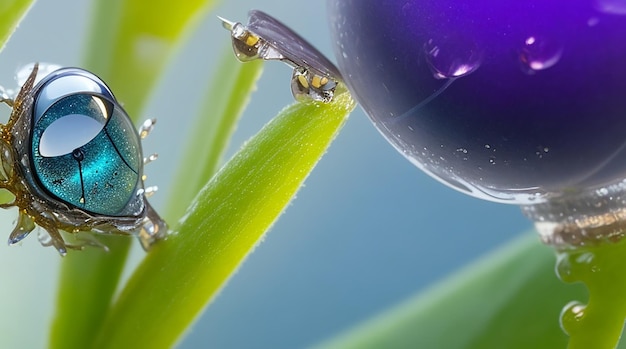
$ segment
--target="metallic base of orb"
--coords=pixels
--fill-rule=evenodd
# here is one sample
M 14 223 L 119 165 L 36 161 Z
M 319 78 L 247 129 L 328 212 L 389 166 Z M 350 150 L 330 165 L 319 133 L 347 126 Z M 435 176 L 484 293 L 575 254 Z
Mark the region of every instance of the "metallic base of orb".
M 626 210 L 621 210 L 618 212 L 613 212 L 598 216 L 585 217 L 566 223 L 544 222 L 535 222 L 535 225 L 540 235 L 542 242 L 559 248 L 576 247 L 594 245 L 604 242 L 615 242 L 619 241 L 625 236 L 626 230 Z
M 544 243 L 560 248 L 591 246 L 606 242 L 616 242 L 622 239 L 626 234 L 626 179 L 617 183 L 600 188 L 577 192 L 573 191 L 561 196 L 552 198 L 543 203 L 532 205 L 526 205 L 521 207 L 524 214 L 533 221 Z

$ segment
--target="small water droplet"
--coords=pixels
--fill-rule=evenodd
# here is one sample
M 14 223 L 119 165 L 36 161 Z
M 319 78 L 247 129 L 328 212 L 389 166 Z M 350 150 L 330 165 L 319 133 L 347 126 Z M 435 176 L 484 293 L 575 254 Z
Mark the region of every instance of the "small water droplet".
M 478 69 L 482 61 L 482 55 L 476 47 L 469 41 L 460 38 L 454 39 L 449 37 L 444 40 L 430 39 L 424 45 L 424 49 L 426 60 L 433 74 L 436 79 L 449 79 L 461 77 L 469 74 Z
M 556 271 L 557 276 L 564 282 L 569 283 L 574 281 L 572 274 L 573 274 L 572 267 L 569 254 L 565 253 L 557 254 Z
M 564 332 L 570 335 L 572 332 L 582 320 L 585 314 L 586 306 L 581 303 L 576 301 L 572 301 L 565 306 L 562 310 L 560 318 L 561 326 Z
M 555 65 L 561 58 L 563 51 L 563 47 L 554 41 L 538 36 L 530 36 L 525 39 L 519 58 L 523 65 L 525 72 L 529 74 L 539 71 L 547 69 Z
M 490 156 L 489 161 L 489 162 L 491 165 L 495 165 L 496 164 L 496 160 L 495 156 Z

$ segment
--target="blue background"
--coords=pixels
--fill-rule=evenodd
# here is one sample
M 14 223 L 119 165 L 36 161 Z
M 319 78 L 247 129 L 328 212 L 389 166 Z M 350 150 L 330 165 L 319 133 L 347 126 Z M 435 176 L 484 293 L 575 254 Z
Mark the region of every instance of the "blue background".
M 291 348 L 312 345 L 343 331 L 412 295 L 531 227 L 517 207 L 481 201 L 449 189 L 412 166 L 379 135 L 362 111 L 358 108 L 293 202 L 265 238 L 196 323 L 181 344 L 180 348 Z M 229 34 L 222 29 L 214 13 L 236 21 L 246 21 L 249 8 L 262 9 L 286 23 L 332 58 L 325 5 L 317 1 L 294 0 L 289 2 L 230 0 L 204 19 L 174 59 L 141 118 L 156 117 L 160 123 L 144 145 L 145 153 L 159 152 L 159 160 L 147 167 L 148 185 L 159 184 L 160 190 L 151 200 L 158 209 L 164 206 L 177 162 L 206 83 L 213 77 L 216 60 L 229 45 Z M 60 258 L 54 249 L 41 247 L 33 235 L 16 247 L 0 246 L 0 336 L 0 347 L 44 347 L 47 340 L 49 323 L 52 316 Z M 89 4 L 70 0 L 56 1 L 42 0 L 37 3 L 0 56 L 0 84 L 12 88 L 14 71 L 23 64 L 36 61 L 80 66 L 90 12 Z M 290 68 L 280 63 L 267 63 L 264 74 L 234 137 L 229 156 L 283 107 L 292 102 L 289 86 Z M 14 210 L 0 212 L 1 227 L 7 238 L 17 216 Z M 132 259 L 139 260 L 144 252 L 135 244 Z M 1 106 L 0 112 L 4 121 L 10 109 Z

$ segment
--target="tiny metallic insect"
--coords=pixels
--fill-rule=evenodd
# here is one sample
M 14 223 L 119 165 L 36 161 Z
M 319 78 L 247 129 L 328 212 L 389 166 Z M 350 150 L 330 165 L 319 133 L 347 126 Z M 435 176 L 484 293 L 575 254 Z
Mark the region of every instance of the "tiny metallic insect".
M 48 233 L 39 238 L 44 246 L 53 246 L 64 256 L 68 248 L 79 249 L 86 245 L 104 246 L 87 236 L 87 240 L 69 244 L 61 232 L 74 233 L 90 231 L 103 234 L 136 235 L 146 251 L 156 241 L 166 236 L 167 226 L 147 201 L 146 196 L 154 189 L 144 187 L 143 165 L 156 157 L 151 156 L 144 160 L 140 140 L 150 132 L 155 121 L 149 119 L 137 132 L 128 116 L 105 83 L 92 73 L 78 68 L 62 68 L 49 73 L 37 83 L 39 67 L 36 63 L 15 99 L 0 96 L 0 100 L 13 108 L 7 125 L 0 125 L 0 190 L 11 192 L 12 202 L 0 204 L 2 208 L 18 207 L 19 213 L 17 223 L 9 238 L 10 245 L 20 242 L 38 225 Z
M 279 60 L 285 62 L 294 68 L 292 76 L 291 86 L 292 94 L 297 100 L 310 99 L 327 103 L 332 100 L 338 82 L 342 80 L 341 74 L 335 65 L 309 43 L 288 27 L 269 15 L 259 10 L 252 10 L 249 14 L 249 20 L 247 25 L 237 22 L 232 22 L 218 16 L 224 27 L 231 32 L 233 48 L 236 56 L 240 61 L 245 62 L 256 59 L 271 60 Z

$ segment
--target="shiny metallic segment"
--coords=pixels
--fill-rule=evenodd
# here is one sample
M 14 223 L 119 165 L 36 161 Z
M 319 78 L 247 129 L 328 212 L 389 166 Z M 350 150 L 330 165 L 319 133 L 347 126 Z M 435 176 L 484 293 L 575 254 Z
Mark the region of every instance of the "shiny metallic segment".
M 337 83 L 343 79 L 335 65 L 309 43 L 287 26 L 262 11 L 252 10 L 249 14 L 249 21 L 246 26 L 241 23 L 229 21 L 220 17 L 224 27 L 231 32 L 233 48 L 236 56 L 240 61 L 244 62 L 256 59 L 271 60 L 280 60 L 294 67 L 294 71 L 292 75 L 292 93 L 296 99 L 310 98 L 317 101 L 328 102 L 332 100 Z
M 4 101 L 14 107 L 8 123 L 0 126 L 0 159 L 2 163 L 0 178 L 0 189 L 7 190 L 15 196 L 12 202 L 0 204 L 2 208 L 17 206 L 19 210 L 19 220 L 9 239 L 9 244 L 15 244 L 27 236 L 37 225 L 43 228 L 46 234 L 40 234 L 40 241 L 46 246 L 54 246 L 62 256 L 69 249 L 82 249 L 84 245 L 102 246 L 88 236 L 77 238 L 75 242 L 68 242 L 66 233 L 75 234 L 89 232 L 138 236 L 143 247 L 147 249 L 166 234 L 167 226 L 145 199 L 143 180 L 143 158 L 140 139 L 148 134 L 155 122 L 145 123 L 138 132 L 107 86 L 93 74 L 78 68 L 61 68 L 47 75 L 36 84 L 38 65 L 34 66 L 15 100 Z
M 298 100 L 302 100 L 308 98 L 326 103 L 328 103 L 332 100 L 337 83 L 333 80 L 328 79 L 327 77 L 314 74 L 309 70 L 302 67 L 297 67 L 293 70 L 291 86 L 293 96 Z

